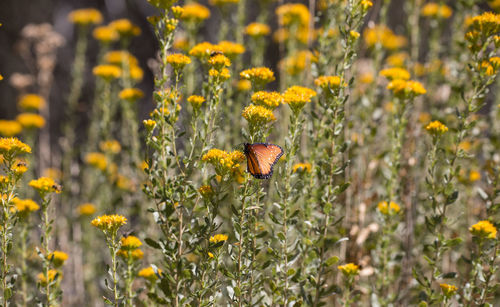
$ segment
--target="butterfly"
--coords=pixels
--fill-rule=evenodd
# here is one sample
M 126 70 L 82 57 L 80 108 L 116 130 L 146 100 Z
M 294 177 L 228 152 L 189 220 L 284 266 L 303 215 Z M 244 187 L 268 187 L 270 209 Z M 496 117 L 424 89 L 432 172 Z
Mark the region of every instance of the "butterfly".
M 256 143 L 252 144 L 246 143 L 244 145 L 244 153 L 247 159 L 247 170 L 250 174 L 256 178 L 261 179 L 268 179 L 272 176 L 273 172 L 273 166 L 277 163 L 284 152 L 280 146 L 272 144 L 266 143 Z

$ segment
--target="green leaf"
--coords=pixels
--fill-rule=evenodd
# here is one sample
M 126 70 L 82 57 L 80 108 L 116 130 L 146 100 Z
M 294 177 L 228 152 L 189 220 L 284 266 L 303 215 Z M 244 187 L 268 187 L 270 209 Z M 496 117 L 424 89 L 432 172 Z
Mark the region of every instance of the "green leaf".
M 335 264 L 338 263 L 339 259 L 337 256 L 333 256 L 328 259 L 327 259 L 325 263 L 326 263 L 326 266 L 330 266 Z
M 161 247 L 159 243 L 154 240 L 150 238 L 145 238 L 145 240 L 146 244 L 147 244 L 151 247 L 157 249 L 161 249 Z

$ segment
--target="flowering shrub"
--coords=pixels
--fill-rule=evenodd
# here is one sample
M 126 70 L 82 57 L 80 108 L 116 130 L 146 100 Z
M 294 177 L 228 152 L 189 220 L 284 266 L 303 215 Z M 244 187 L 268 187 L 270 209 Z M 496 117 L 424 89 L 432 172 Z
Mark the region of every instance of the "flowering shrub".
M 17 115 L 0 119 L 0 295 L 2 305 L 91 306 L 105 304 L 116 306 L 366 306 L 495 306 L 500 302 L 498 268 L 500 252 L 498 236 L 500 200 L 500 102 L 498 73 L 500 69 L 500 1 L 403 1 L 404 19 L 390 20 L 392 1 L 351 0 L 295 2 L 228 0 L 194 1 L 146 0 L 157 15 L 147 17 L 149 29 L 124 18 L 110 21 L 94 7 L 71 11 L 66 22 L 75 30 L 74 58 L 69 67 L 62 123 L 50 119 L 53 68 L 64 39 L 47 24 L 23 30 L 23 50 L 34 53 L 33 76 L 0 75 L 0 82 L 8 81 L 18 90 Z M 158 48 L 155 58 L 147 61 L 132 54 L 138 36 L 153 32 Z M 59 123 L 62 136 L 48 138 Z M 87 117 L 81 118 L 83 106 L 90 108 Z M 151 77 L 155 80 L 150 88 L 145 85 Z M 96 47 L 97 58 L 88 55 Z M 273 149 L 284 153 L 271 155 Z

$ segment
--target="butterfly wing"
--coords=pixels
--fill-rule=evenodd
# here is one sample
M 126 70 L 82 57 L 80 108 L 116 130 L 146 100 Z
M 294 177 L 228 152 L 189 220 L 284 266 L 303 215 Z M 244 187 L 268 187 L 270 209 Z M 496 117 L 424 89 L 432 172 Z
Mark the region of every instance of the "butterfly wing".
M 245 151 L 247 158 L 247 168 L 250 173 L 256 178 L 261 179 L 267 179 L 271 177 L 273 172 L 273 166 L 278 162 L 280 158 L 283 154 L 283 150 L 280 146 L 272 144 L 264 143 L 257 143 L 253 144 L 245 144 Z

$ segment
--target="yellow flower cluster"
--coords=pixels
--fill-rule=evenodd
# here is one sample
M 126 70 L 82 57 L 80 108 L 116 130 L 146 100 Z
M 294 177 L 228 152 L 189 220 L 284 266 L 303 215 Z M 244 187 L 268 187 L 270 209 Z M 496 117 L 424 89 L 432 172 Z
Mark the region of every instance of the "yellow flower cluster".
M 198 3 L 189 3 L 182 6 L 183 10 L 181 16 L 180 14 L 180 19 L 186 21 L 184 22 L 189 22 L 198 23 L 210 17 L 210 10 L 206 7 Z
M 104 58 L 107 63 L 118 66 L 121 70 L 123 68 L 128 67 L 129 73 L 131 78 L 139 82 L 143 77 L 144 72 L 139 66 L 137 58 L 125 50 L 113 50 L 115 51 L 110 51 L 105 54 Z M 122 72 L 120 69 L 120 76 Z
M 410 74 L 406 69 L 398 67 L 394 67 L 390 68 L 387 68 L 380 71 L 379 75 L 385 77 L 390 80 L 398 80 L 396 79 L 403 80 L 409 80 L 410 78 Z
M 391 66 L 394 67 L 404 67 L 405 65 L 405 61 L 409 59 L 409 56 L 407 52 L 396 52 L 396 53 L 389 55 L 386 59 L 386 63 Z
M 155 127 L 156 125 L 156 121 L 155 121 L 151 119 L 146 119 L 148 120 L 143 120 L 143 124 L 148 131 L 152 131 Z
M 294 165 L 293 165 L 292 169 L 293 173 L 300 172 L 310 173 L 312 167 L 310 163 L 298 163 Z
M 97 217 L 91 221 L 91 225 L 92 225 L 96 227 L 105 232 L 108 232 L 115 233 L 119 228 L 127 223 L 127 219 L 123 216 L 114 214 L 115 215 L 105 215 Z
M 407 41 L 404 36 L 399 36 L 393 33 L 393 31 L 388 28 L 384 25 L 374 25 L 376 26 L 366 28 L 363 34 L 366 45 L 371 48 L 379 44 L 384 48 L 390 50 L 395 50 L 400 48 L 406 45 Z
M 16 138 L 15 138 L 9 137 L 11 138 L 0 138 L 0 154 L 2 154 L 6 159 L 6 156 L 14 156 L 25 153 L 31 153 L 31 148 L 26 144 L 20 141 Z
M 487 61 L 483 61 L 480 66 L 479 69 L 484 72 L 487 76 L 491 76 L 495 75 L 498 71 L 500 67 L 500 57 L 492 57 Z
M 11 167 L 12 172 L 16 175 L 19 176 L 23 174 L 28 170 L 28 166 L 26 162 L 26 161 L 18 159 L 16 159 L 16 160 L 12 166 Z
M 209 2 L 211 5 L 218 6 L 222 6 L 230 4 L 235 4 L 239 2 L 239 0 L 209 0 Z
M 30 181 L 29 186 L 33 187 L 35 189 L 41 194 L 51 193 L 55 192 L 56 193 L 60 193 L 61 191 L 61 186 L 58 185 L 52 178 L 44 177 L 40 177 L 39 179 L 33 180 Z
M 216 82 L 222 82 L 228 80 L 231 76 L 230 72 L 227 68 L 223 68 L 220 70 L 218 70 L 213 68 L 209 70 L 209 76 Z
M 251 23 L 245 27 L 245 33 L 250 36 L 253 37 L 261 37 L 269 34 L 270 32 L 270 28 L 268 25 L 261 23 L 253 22 L 255 23 Z
M 286 57 L 280 65 L 283 65 L 287 73 L 291 75 L 297 75 L 302 72 L 307 68 L 310 68 L 311 64 L 317 62 L 317 58 L 311 51 L 307 50 L 302 50 L 291 56 Z
M 488 37 L 497 34 L 500 30 L 500 15 L 490 12 L 486 12 L 482 14 L 477 16 L 476 16 L 471 19 L 471 27 L 480 33 L 484 36 Z
M 86 153 L 85 159 L 84 159 L 86 163 L 104 172 L 106 170 L 108 163 L 105 155 L 101 153 L 96 152 L 92 152 L 87 154 Z
M 204 97 L 202 96 L 194 95 L 192 95 L 188 97 L 187 100 L 192 106 L 195 110 L 200 108 L 202 104 L 206 101 Z
M 213 243 L 215 244 L 220 242 L 227 241 L 228 237 L 227 235 L 223 234 L 217 234 L 215 235 L 210 237 L 209 241 L 211 242 L 209 243 Z
M 444 296 L 445 295 L 448 299 L 449 298 L 454 294 L 455 294 L 458 289 L 456 286 L 443 283 L 442 284 L 441 282 L 440 287 L 442 291 Z
M 119 39 L 119 34 L 113 27 L 107 26 L 99 26 L 94 29 L 92 34 L 95 39 L 103 43 L 109 43 L 115 41 Z
M 377 207 L 379 211 L 380 212 L 384 215 L 394 215 L 400 212 L 400 206 L 397 204 L 391 201 L 389 204 L 385 201 L 381 201 L 383 202 L 379 202 Z
M 133 250 L 138 249 L 141 245 L 142 247 L 142 241 L 141 243 L 140 239 L 135 236 L 129 235 L 131 236 L 123 237 L 121 239 L 121 249 L 129 251 L 129 250 Z
M 341 80 L 339 76 L 320 76 L 314 80 L 314 84 L 319 87 L 323 89 L 338 89 L 340 86 Z
M 119 19 L 110 23 L 109 26 L 119 33 L 120 35 L 125 37 L 136 36 L 141 34 L 141 31 L 139 27 L 133 24 L 130 20 L 126 19 Z
M 312 31 L 307 27 L 299 27 L 299 29 L 295 31 L 290 34 L 290 30 L 286 28 L 280 28 L 275 31 L 273 35 L 273 39 L 277 42 L 279 43 L 284 42 L 290 39 L 291 36 L 293 38 L 304 44 L 308 43 L 309 39 L 313 40 L 317 37 L 317 33 L 316 31 Z
M 121 147 L 120 143 L 116 140 L 108 140 L 104 141 L 99 142 L 99 146 L 102 151 L 110 153 L 115 154 L 119 153 L 121 151 Z
M 210 197 L 213 193 L 213 190 L 211 186 L 209 185 L 202 185 L 198 190 L 198 191 L 202 197 L 206 198 Z
M 238 55 L 242 54 L 245 52 L 245 48 L 243 45 L 229 41 L 220 41 L 217 45 L 220 49 L 222 53 L 231 59 L 233 59 Z
M 255 105 L 251 104 L 243 109 L 242 115 L 250 124 L 256 126 L 263 125 L 267 124 L 276 120 L 276 119 L 272 111 L 265 107 L 259 105 Z
M 80 216 L 90 216 L 96 213 L 96 208 L 94 204 L 90 203 L 85 203 L 80 205 L 77 208 L 77 210 Z
M 354 276 L 359 274 L 359 266 L 352 263 L 347 263 L 349 264 L 342 265 L 337 267 L 344 275 L 349 277 Z
M 285 4 L 278 7 L 275 12 L 278 18 L 280 25 L 285 26 L 289 26 L 293 24 L 296 24 L 303 27 L 308 27 L 310 18 L 310 13 L 308 8 L 304 4 L 296 3 L 291 3 L 289 4 Z
M 157 280 L 158 279 L 158 275 L 156 274 L 154 269 L 151 267 L 141 269 L 138 273 L 138 276 L 143 278 L 151 282 L 153 282 Z M 161 277 L 162 272 L 159 268 L 158 271 L 158 273 Z
M 190 51 L 189 50 L 189 55 L 201 59 L 206 59 L 211 56 L 212 53 L 217 52 L 222 52 L 222 49 L 217 45 L 212 44 L 208 42 L 202 42 L 192 47 Z
M 395 96 L 402 98 L 412 98 L 416 96 L 422 95 L 426 93 L 426 90 L 421 83 L 417 81 L 396 79 L 392 81 L 387 85 L 387 89 L 391 90 Z
M 473 235 L 482 238 L 495 239 L 497 235 L 497 229 L 490 221 L 486 220 L 482 220 L 475 224 L 470 227 L 469 230 Z
M 52 269 L 48 271 L 48 275 L 49 283 L 53 282 L 56 278 L 56 276 L 58 280 L 62 279 L 62 273 L 54 269 Z M 46 286 L 47 282 L 47 279 L 44 273 L 39 273 L 37 276 L 39 282 L 41 286 Z
M 182 70 L 186 65 L 191 63 L 191 59 L 187 56 L 183 54 L 179 53 L 175 53 L 167 56 L 167 63 L 169 63 L 174 69 L 176 71 Z
M 215 55 L 210 57 L 208 61 L 208 64 L 213 68 L 217 70 L 220 70 L 231 65 L 231 61 L 225 55 L 221 54 L 217 54 Z
M 273 110 L 277 108 L 282 102 L 283 104 L 283 96 L 278 92 L 276 92 L 258 91 L 253 94 L 252 93 L 251 100 L 254 104 L 258 106 L 262 106 L 268 109 Z
M 45 124 L 45 119 L 41 116 L 39 114 L 31 113 L 20 113 L 16 118 L 17 121 L 21 124 L 23 128 L 29 128 L 27 129 L 34 128 L 42 128 Z
M 317 95 L 315 91 L 306 87 L 298 86 L 292 86 L 287 89 L 283 94 L 284 102 L 289 105 L 293 112 L 296 113 L 300 112 L 305 105 L 307 103 L 311 102 L 311 99 Z
M 11 137 L 19 134 L 22 130 L 22 126 L 18 121 L 12 120 L 0 120 L 0 135 L 4 136 L 5 137 Z
M 264 67 L 254 67 L 256 68 L 251 68 L 240 72 L 240 76 L 242 79 L 249 80 L 254 86 L 257 85 L 264 85 L 271 82 L 275 80 L 274 73 L 273 71 L 268 68 Z
M 144 95 L 143 91 L 137 88 L 126 88 L 122 90 L 121 90 L 119 94 L 119 98 L 123 100 L 127 100 L 133 102 L 144 97 Z
M 431 135 L 435 136 L 439 136 L 447 132 L 448 131 L 448 127 L 443 124 L 439 121 L 436 120 L 429 123 L 425 128 Z
M 49 260 L 52 261 L 53 265 L 57 268 L 63 265 L 64 263 L 68 258 L 68 254 L 64 253 L 66 252 L 58 251 L 56 250 L 49 254 L 48 257 Z
M 120 77 L 122 73 L 122 71 L 120 67 L 113 65 L 109 65 L 103 64 L 97 66 L 93 68 L 93 74 L 106 80 L 109 81 Z
M 39 110 L 44 107 L 45 107 L 46 103 L 44 98 L 39 95 L 35 94 L 25 94 L 20 97 L 18 101 L 18 107 L 23 110 Z
M 36 202 L 31 199 L 20 199 L 16 197 L 12 200 L 15 207 L 15 211 L 16 211 L 23 215 L 26 215 L 32 212 L 39 210 L 39 206 Z
M 88 8 L 84 9 L 80 9 L 72 11 L 68 16 L 69 21 L 75 24 L 84 26 L 92 24 L 99 24 L 101 23 L 103 18 L 101 13 L 97 10 L 92 8 Z
M 212 164 L 215 168 L 217 175 L 223 175 L 229 173 L 227 172 L 236 173 L 240 166 L 239 164 L 245 160 L 245 155 L 240 151 L 236 150 L 230 153 L 219 149 L 210 149 L 207 153 L 202 156 L 202 161 L 208 163 Z
M 452 9 L 448 6 L 445 4 L 440 4 L 432 2 L 429 2 L 423 6 L 421 10 L 421 14 L 426 17 L 438 18 L 439 19 L 447 19 L 451 17 L 452 13 Z

